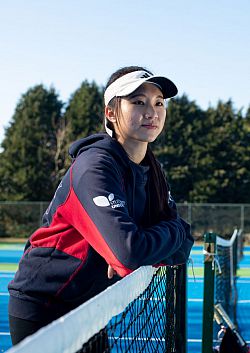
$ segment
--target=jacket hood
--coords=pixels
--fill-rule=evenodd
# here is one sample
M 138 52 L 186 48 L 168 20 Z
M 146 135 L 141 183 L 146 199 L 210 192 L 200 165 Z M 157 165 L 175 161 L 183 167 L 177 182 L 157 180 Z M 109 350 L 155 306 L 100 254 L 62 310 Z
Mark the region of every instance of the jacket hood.
M 129 159 L 126 152 L 120 144 L 106 133 L 99 133 L 80 139 L 72 143 L 70 147 L 69 148 L 69 154 L 73 161 L 82 153 L 90 149 L 91 148 L 99 149 L 108 151 L 110 154 L 117 158 L 117 157 L 126 164 L 127 164 Z

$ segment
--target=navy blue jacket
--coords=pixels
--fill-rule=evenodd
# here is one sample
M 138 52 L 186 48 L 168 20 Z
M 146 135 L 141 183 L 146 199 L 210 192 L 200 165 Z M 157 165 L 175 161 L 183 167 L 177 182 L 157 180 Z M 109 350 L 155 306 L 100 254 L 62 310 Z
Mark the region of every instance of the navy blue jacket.
M 135 164 L 130 160 L 120 144 L 106 134 L 97 134 L 75 142 L 69 150 L 74 162 L 56 190 L 54 197 L 44 215 L 42 226 L 32 234 L 27 244 L 14 279 L 9 285 L 10 298 L 9 311 L 11 315 L 30 320 L 51 320 L 64 314 L 90 298 L 124 276 L 143 265 L 177 264 L 187 261 L 193 242 L 189 225 L 177 215 L 174 219 L 162 221 L 150 227 L 142 226 L 145 215 L 146 199 L 146 188 L 149 172 L 149 167 Z M 107 276 L 108 263 L 112 266 L 118 275 L 111 280 Z M 169 199 L 170 207 L 175 207 L 174 201 Z

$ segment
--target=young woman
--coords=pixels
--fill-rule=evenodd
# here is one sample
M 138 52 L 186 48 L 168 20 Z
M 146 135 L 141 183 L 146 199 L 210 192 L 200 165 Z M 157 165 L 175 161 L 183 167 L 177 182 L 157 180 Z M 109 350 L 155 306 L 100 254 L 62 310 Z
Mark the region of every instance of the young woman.
M 165 99 L 177 95 L 177 89 L 173 82 L 163 76 L 155 76 L 149 71 L 141 67 L 126 67 L 114 73 L 109 80 L 104 94 L 105 106 L 105 124 L 107 133 L 100 133 L 77 141 L 69 148 L 73 162 L 57 189 L 50 205 L 44 215 L 42 227 L 33 233 L 25 247 L 25 251 L 14 279 L 9 285 L 10 298 L 9 305 L 9 317 L 11 337 L 14 345 L 35 331 L 81 304 L 142 265 L 179 264 L 187 261 L 193 242 L 188 224 L 179 217 L 174 202 L 170 196 L 169 188 L 163 173 L 148 144 L 155 140 L 162 131 L 166 117 Z

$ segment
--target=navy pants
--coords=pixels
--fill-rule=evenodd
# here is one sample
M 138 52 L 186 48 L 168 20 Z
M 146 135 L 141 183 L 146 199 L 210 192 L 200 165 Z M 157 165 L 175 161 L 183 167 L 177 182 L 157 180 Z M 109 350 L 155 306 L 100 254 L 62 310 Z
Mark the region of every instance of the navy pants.
M 35 322 L 28 320 L 22 319 L 9 315 L 9 322 L 10 332 L 12 343 L 14 346 L 28 336 L 31 335 L 37 331 L 42 327 L 46 325 L 46 323 L 43 324 L 39 322 Z

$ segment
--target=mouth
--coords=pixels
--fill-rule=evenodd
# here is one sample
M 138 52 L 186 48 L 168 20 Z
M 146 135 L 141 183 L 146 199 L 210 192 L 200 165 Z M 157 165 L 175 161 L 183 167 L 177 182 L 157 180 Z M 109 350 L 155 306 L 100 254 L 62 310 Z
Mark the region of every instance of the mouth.
M 148 124 L 144 124 L 141 126 L 147 129 L 157 129 L 158 128 L 157 125 Z

